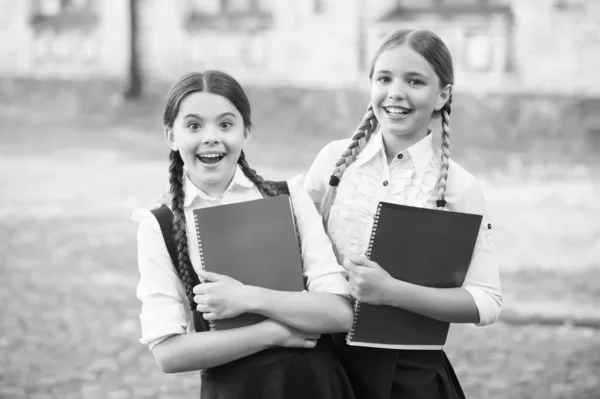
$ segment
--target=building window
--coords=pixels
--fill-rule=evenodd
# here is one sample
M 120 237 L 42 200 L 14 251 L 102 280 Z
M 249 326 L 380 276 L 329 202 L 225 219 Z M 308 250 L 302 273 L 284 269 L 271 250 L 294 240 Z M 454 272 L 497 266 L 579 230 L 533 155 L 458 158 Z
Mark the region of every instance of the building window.
M 463 58 L 465 69 L 475 72 L 488 72 L 492 70 L 493 64 L 493 43 L 488 32 L 477 30 L 471 30 L 466 32 L 463 49 Z
M 217 15 L 222 14 L 238 14 L 242 13 L 255 14 L 265 11 L 264 1 L 254 0 L 193 0 L 193 12 L 197 13 Z
M 323 1 L 325 0 L 313 0 L 314 14 L 322 14 L 324 11 L 324 6 Z
M 272 14 L 265 1 L 255 0 L 192 0 L 192 10 L 188 17 L 187 26 L 189 30 L 201 30 L 205 29 L 231 31 L 256 31 L 266 29 L 272 25 Z
M 94 28 L 97 23 L 97 17 L 95 7 L 94 0 L 35 0 L 32 8 L 31 23 L 37 30 L 42 29 L 51 29 L 57 31 L 76 29 L 85 29 Z

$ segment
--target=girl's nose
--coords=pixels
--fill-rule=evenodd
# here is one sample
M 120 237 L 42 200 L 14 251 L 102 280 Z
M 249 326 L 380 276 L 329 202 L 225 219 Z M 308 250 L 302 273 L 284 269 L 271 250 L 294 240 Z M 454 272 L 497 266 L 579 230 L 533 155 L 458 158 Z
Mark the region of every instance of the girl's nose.
M 216 144 L 220 142 L 219 136 L 216 130 L 216 129 L 209 128 L 207 129 L 206 129 L 202 138 L 202 142 L 207 145 L 212 144 Z
M 388 94 L 388 98 L 393 99 L 402 99 L 406 98 L 406 93 L 402 84 L 403 83 L 397 82 L 393 82 L 389 87 Z

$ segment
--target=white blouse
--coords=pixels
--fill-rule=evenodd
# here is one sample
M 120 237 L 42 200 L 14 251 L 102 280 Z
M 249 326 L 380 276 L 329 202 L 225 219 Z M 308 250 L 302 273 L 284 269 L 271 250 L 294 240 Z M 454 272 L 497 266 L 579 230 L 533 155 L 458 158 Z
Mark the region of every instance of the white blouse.
M 367 249 L 375 212 L 380 201 L 419 207 L 436 208 L 438 193 L 436 185 L 441 165 L 441 150 L 434 148 L 431 134 L 395 156 L 394 160 L 388 165 L 381 133 L 376 133 L 372 137 L 353 163 L 345 172 L 339 184 L 336 197 L 330 212 L 328 231 L 335 248 L 340 265 L 347 257 L 364 254 Z M 491 236 L 492 225 L 486 211 L 484 198 L 474 177 L 451 159 L 445 196 L 447 210 L 484 215 L 470 265 L 463 286 L 472 296 L 480 316 L 479 326 L 491 324 L 497 319 L 500 312 L 502 300 L 500 277 Z M 335 164 L 349 144 L 350 138 L 330 143 L 321 150 L 305 178 L 305 187 L 315 203 L 319 206 Z
M 135 212 L 132 219 L 139 222 L 137 238 L 140 279 L 137 289 L 137 295 L 142 303 L 140 318 L 142 331 L 141 343 L 148 344 L 150 349 L 171 335 L 194 331 L 192 314 L 186 297 L 184 288 L 171 261 L 157 221 L 149 210 L 142 209 Z M 345 269 L 337 263 L 331 244 L 324 230 L 320 216 L 304 188 L 302 180 L 297 178 L 288 181 L 294 211 L 301 240 L 303 265 L 309 291 L 327 292 L 349 296 L 349 286 L 344 276 Z M 193 216 L 194 209 L 263 198 L 260 192 L 238 167 L 230 185 L 221 198 L 214 198 L 207 195 L 192 183 L 188 178 L 184 179 L 184 189 L 185 193 L 184 210 L 186 217 L 189 253 L 191 262 L 196 271 L 201 270 L 201 265 Z

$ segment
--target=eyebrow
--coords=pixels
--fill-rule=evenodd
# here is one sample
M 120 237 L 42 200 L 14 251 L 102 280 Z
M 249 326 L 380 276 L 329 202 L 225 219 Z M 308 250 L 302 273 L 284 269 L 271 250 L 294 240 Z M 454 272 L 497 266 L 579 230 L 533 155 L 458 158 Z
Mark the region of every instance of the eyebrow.
M 427 78 L 427 76 L 419 72 L 413 71 L 405 73 L 405 75 L 410 76 L 418 76 L 423 78 Z M 386 70 L 376 70 L 374 74 L 380 74 L 384 75 L 387 74 L 394 74 L 390 71 Z
M 235 118 L 236 118 L 236 115 L 231 112 L 226 112 L 217 116 L 215 119 L 219 119 L 224 117 L 227 116 L 231 116 Z M 185 115 L 184 119 L 187 118 L 192 117 L 198 119 L 203 120 L 204 118 L 197 114 L 188 114 L 186 115 Z
M 408 76 L 416 76 L 424 78 L 427 78 L 427 76 L 421 73 L 417 72 L 412 71 L 414 72 L 409 72 L 405 74 Z

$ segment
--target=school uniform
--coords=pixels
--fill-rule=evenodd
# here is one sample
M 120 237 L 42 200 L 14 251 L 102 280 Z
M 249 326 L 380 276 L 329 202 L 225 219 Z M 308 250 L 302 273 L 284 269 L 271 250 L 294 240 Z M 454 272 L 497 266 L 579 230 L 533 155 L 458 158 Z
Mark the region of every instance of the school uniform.
M 438 195 L 437 183 L 441 164 L 441 151 L 435 148 L 431 134 L 395 156 L 392 162 L 388 164 L 383 143 L 382 133 L 375 133 L 353 163 L 346 170 L 338 186 L 335 201 L 331 208 L 327 229 L 340 264 L 349 257 L 363 255 L 367 250 L 377 205 L 381 201 L 418 207 L 435 208 Z M 345 345 L 343 334 L 334 338 L 336 350 L 346 369 L 358 399 L 411 398 L 464 398 L 463 392 L 450 363 L 443 350 L 396 350 L 365 348 Z M 501 308 L 502 298 L 498 268 L 491 239 L 492 224 L 486 212 L 484 199 L 474 176 L 451 159 L 445 196 L 447 210 L 484 215 L 470 265 L 462 287 L 471 294 L 480 316 L 479 326 L 491 324 L 497 319 Z M 333 142 L 324 147 L 319 153 L 305 178 L 305 187 L 315 203 L 319 204 L 328 186 L 329 177 L 337 161 L 350 142 L 346 139 Z M 435 249 L 435 242 L 431 242 L 431 247 Z
M 342 366 L 332 350 L 331 339 L 321 338 L 314 349 L 288 348 L 271 348 L 220 366 L 201 371 L 201 395 L 202 399 L 279 398 L 354 398 L 350 384 Z M 140 271 L 140 281 L 137 288 L 137 295 L 142 303 L 140 318 L 142 333 L 140 342 L 152 348 L 173 335 L 191 333 L 205 329 L 189 308 L 184 288 L 174 268 L 157 220 L 148 210 L 137 210 L 132 218 L 139 222 L 138 237 L 138 264 Z M 298 230 L 301 240 L 304 275 L 308 291 L 327 292 L 349 297 L 349 286 L 343 275 L 344 269 L 338 264 L 330 243 L 322 227 L 321 219 L 300 180 L 295 179 L 288 182 Z M 189 254 L 195 272 L 201 271 L 201 265 L 193 215 L 194 209 L 258 199 L 263 198 L 260 192 L 237 166 L 231 183 L 221 198 L 210 197 L 192 183 L 188 178 L 184 178 L 184 211 L 186 216 Z

